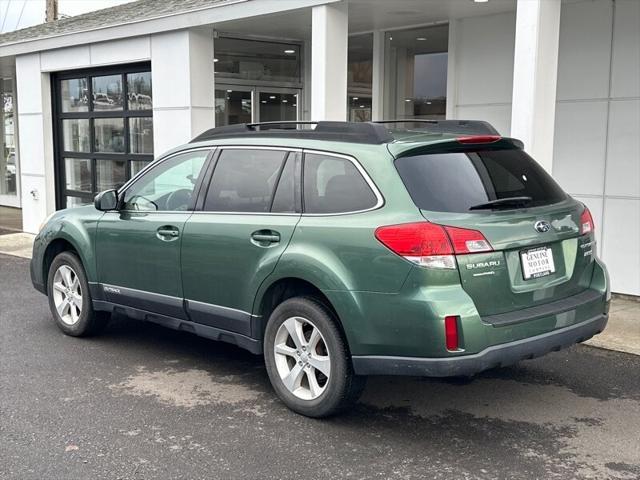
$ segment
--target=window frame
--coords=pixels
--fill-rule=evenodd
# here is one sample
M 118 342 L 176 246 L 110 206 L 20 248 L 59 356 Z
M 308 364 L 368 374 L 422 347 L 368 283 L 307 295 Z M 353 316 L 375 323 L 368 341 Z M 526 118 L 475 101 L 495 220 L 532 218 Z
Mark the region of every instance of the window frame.
M 122 212 L 152 214 L 182 214 L 186 212 L 193 212 L 196 208 L 200 197 L 203 184 L 208 181 L 211 175 L 211 171 L 212 158 L 218 149 L 214 146 L 207 147 L 199 147 L 180 150 L 170 153 L 163 157 L 150 163 L 138 173 L 135 177 L 130 179 L 121 187 L 117 191 L 118 198 L 117 211 Z M 124 195 L 128 189 L 132 188 L 135 184 L 141 180 L 150 172 L 166 161 L 179 155 L 191 153 L 198 151 L 208 151 L 198 180 L 194 187 L 193 191 L 192 202 L 188 209 L 183 211 L 173 210 L 151 210 L 147 211 L 123 210 Z
M 284 162 L 280 170 L 277 181 L 275 185 L 271 200 L 270 213 L 281 214 L 293 214 L 298 215 L 302 214 L 302 170 L 303 154 L 300 152 L 287 152 Z M 273 212 L 273 208 L 275 201 L 285 170 L 289 164 L 290 161 L 293 165 L 293 192 L 294 212 Z
M 292 147 L 253 145 L 243 145 L 232 144 L 228 145 L 217 145 L 208 148 L 216 148 L 211 158 L 209 168 L 203 180 L 193 214 L 240 215 L 295 216 L 318 217 L 350 215 L 376 210 L 384 206 L 385 200 L 377 186 L 356 158 L 350 155 L 327 151 Z M 298 194 L 296 200 L 296 206 L 301 211 L 295 212 L 245 212 L 211 211 L 204 210 L 204 204 L 221 152 L 227 149 L 262 150 L 279 150 L 300 155 L 300 167 L 296 174 L 296 180 L 298 188 Z M 304 208 L 304 157 L 306 153 L 317 155 L 325 155 L 343 159 L 352 163 L 371 190 L 376 198 L 376 204 L 369 208 L 356 211 L 329 213 L 305 213 Z M 277 190 L 278 182 L 274 194 Z
M 302 195 L 303 215 L 311 217 L 336 216 L 363 213 L 381 208 L 385 202 L 384 198 L 375 184 L 366 171 L 355 157 L 348 155 L 317 150 L 304 149 L 303 155 L 301 180 L 302 186 Z M 376 199 L 376 204 L 371 207 L 364 209 L 344 212 L 322 213 L 306 213 L 304 203 L 304 182 L 305 162 L 307 154 L 329 156 L 343 159 L 349 161 L 353 164 L 360 175 L 371 190 Z
M 131 178 L 131 161 L 138 161 L 153 162 L 155 154 L 130 153 L 130 118 L 146 117 L 153 118 L 153 109 L 129 110 L 127 75 L 135 73 L 151 73 L 151 66 L 149 62 L 130 64 L 107 67 L 72 70 L 52 73 L 51 84 L 53 125 L 55 193 L 56 209 L 66 208 L 67 202 L 67 197 L 74 197 L 91 202 L 98 192 L 97 162 L 101 160 L 125 161 L 125 170 L 126 184 Z M 93 77 L 116 75 L 121 76 L 122 86 L 123 105 L 121 110 L 93 110 Z M 123 119 L 124 152 L 120 153 L 95 151 L 95 142 L 94 119 Z M 87 120 L 89 124 L 89 152 L 73 152 L 64 150 L 62 134 L 63 130 L 63 121 L 71 119 Z M 87 111 L 81 112 L 63 112 L 61 82 L 84 77 L 87 81 L 87 89 L 88 101 Z M 66 188 L 65 158 L 89 159 L 91 167 L 91 193 Z
M 302 211 L 292 212 L 255 212 L 213 211 L 204 209 L 207 195 L 211 185 L 221 154 L 226 150 L 264 150 L 281 151 L 285 153 L 284 160 L 278 172 L 278 177 L 271 195 L 271 206 L 272 206 L 276 191 L 277 191 L 283 170 L 292 153 L 296 153 L 302 155 L 302 149 L 291 147 L 256 146 L 252 145 L 217 145 L 215 154 L 211 162 L 211 168 L 207 175 L 206 184 L 201 189 L 196 205 L 194 213 L 210 214 L 243 215 L 268 215 L 291 216 L 300 216 Z M 303 204 L 301 199 L 302 193 L 301 188 L 298 188 L 298 198 L 295 199 L 297 210 Z M 300 185 L 302 177 L 301 173 L 293 172 Z M 302 161 L 300 161 L 300 172 L 302 169 Z

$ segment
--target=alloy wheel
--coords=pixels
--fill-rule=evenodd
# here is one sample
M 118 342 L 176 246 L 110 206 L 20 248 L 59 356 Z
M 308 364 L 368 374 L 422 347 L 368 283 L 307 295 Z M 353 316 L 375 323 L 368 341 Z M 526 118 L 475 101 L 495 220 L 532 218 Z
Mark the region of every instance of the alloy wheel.
M 305 400 L 313 400 L 319 397 L 327 387 L 331 371 L 330 354 L 325 340 L 320 331 L 310 320 L 297 316 L 286 319 L 280 326 L 275 336 L 274 345 L 275 364 L 280 378 L 287 389 L 298 398 Z
M 69 265 L 61 265 L 55 273 L 53 281 L 53 298 L 55 307 L 60 318 L 64 323 L 71 326 L 75 324 L 79 321 L 82 311 L 83 298 L 82 297 L 82 290 L 79 279 L 75 271 Z

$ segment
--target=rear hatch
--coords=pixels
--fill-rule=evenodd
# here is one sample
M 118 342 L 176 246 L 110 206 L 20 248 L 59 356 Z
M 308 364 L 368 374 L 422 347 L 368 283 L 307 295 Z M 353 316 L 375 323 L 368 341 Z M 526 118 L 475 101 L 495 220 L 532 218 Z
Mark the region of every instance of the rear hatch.
M 551 177 L 521 149 L 518 141 L 497 137 L 462 143 L 455 140 L 412 150 L 397 157 L 395 165 L 410 195 L 426 219 L 432 223 L 479 231 L 490 244 L 489 251 L 456 255 L 462 286 L 473 300 L 481 316 L 490 316 L 556 301 L 579 293 L 588 288 L 591 280 L 595 252 L 591 218 L 589 227 L 583 228 L 585 207 L 564 193 Z

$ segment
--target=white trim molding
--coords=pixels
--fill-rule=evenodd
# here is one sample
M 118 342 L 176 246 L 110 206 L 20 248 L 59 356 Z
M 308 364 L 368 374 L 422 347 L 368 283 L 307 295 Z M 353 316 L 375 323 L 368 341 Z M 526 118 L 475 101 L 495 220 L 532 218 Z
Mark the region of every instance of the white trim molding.
M 518 1 L 517 8 L 513 81 L 511 128 L 511 136 L 521 139 L 524 143 L 526 151 L 534 157 L 548 172 L 552 172 L 555 123 L 556 91 L 558 64 L 560 18 L 561 2 L 542 0 Z

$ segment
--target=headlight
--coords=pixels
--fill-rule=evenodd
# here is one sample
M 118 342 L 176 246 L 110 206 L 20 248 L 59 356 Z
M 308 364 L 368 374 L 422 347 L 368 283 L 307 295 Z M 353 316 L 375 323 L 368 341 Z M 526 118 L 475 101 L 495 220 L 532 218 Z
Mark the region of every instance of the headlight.
M 39 227 L 38 232 L 41 232 L 48 222 L 53 216 L 56 212 L 54 211 L 46 217 Z

